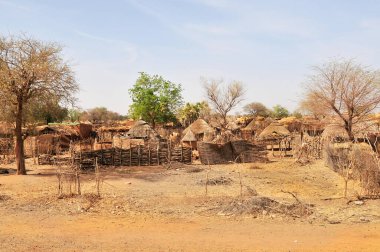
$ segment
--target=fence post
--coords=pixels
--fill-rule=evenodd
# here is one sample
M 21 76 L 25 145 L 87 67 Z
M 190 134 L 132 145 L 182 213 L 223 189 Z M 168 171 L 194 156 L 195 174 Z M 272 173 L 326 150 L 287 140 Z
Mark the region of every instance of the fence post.
M 148 166 L 150 166 L 151 162 L 151 155 L 150 148 L 150 144 L 148 144 Z
M 140 145 L 141 146 L 139 142 L 138 147 L 138 166 L 140 166 L 140 147 L 141 149 Z
M 183 145 L 181 141 L 181 162 L 183 162 Z
M 157 148 L 157 161 L 158 167 L 160 164 L 160 152 L 159 151 L 160 147 L 160 143 L 158 143 Z

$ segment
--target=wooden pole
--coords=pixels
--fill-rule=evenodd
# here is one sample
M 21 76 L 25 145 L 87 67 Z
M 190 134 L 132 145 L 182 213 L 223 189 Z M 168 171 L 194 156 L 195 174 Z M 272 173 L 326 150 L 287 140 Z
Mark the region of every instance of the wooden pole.
M 150 146 L 150 144 L 148 144 L 148 164 L 150 167 L 151 161 L 151 159 L 150 161 L 151 157 Z
M 160 154 L 159 156 L 160 143 L 158 143 L 157 148 L 157 163 L 158 167 L 160 164 Z
M 131 164 L 132 158 L 132 150 L 131 143 L 129 143 L 129 166 L 132 166 L 132 162 Z
M 139 143 L 138 148 L 138 166 L 140 166 L 140 150 L 141 146 Z
M 183 162 L 183 145 L 181 141 L 181 162 Z

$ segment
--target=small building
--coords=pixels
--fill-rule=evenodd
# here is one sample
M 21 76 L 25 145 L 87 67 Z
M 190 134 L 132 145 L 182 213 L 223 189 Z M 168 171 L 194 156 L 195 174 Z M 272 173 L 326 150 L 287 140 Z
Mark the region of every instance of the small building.
M 184 137 L 183 137 L 181 141 L 183 144 L 184 145 L 190 147 L 195 150 L 197 149 L 197 140 L 194 133 L 190 130 L 188 130 Z
M 157 141 L 161 138 L 157 132 L 146 122 L 142 120 L 140 120 L 136 122 L 135 123 L 130 129 L 127 134 L 126 134 L 128 138 L 133 139 L 142 139 L 152 141 Z
M 268 126 L 259 134 L 258 139 L 260 140 L 275 141 L 280 140 L 290 135 L 290 131 L 288 129 L 278 122 L 273 122 Z
M 195 137 L 197 140 L 198 141 L 202 141 L 205 139 L 203 138 L 208 138 L 209 135 L 213 135 L 214 131 L 214 130 L 205 120 L 201 119 L 198 119 L 195 121 L 188 127 L 183 131 L 183 134 L 186 135 L 188 131 L 190 131 L 191 130 L 195 136 Z

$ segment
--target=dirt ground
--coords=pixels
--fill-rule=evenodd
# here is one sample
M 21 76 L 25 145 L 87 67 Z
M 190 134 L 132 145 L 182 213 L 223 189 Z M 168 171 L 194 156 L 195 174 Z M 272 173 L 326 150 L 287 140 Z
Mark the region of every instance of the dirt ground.
M 108 167 L 101 169 L 102 180 L 99 199 L 96 195 L 95 178 L 93 171 L 81 175 L 81 196 L 69 196 L 69 181 L 63 182 L 65 197 L 58 197 L 58 182 L 55 167 L 33 165 L 32 160 L 27 160 L 28 176 L 16 176 L 12 165 L 3 165 L 11 174 L 0 175 L 0 251 L 380 251 L 380 200 L 370 200 L 347 203 L 347 199 L 342 198 L 344 187 L 343 180 L 320 161 L 302 167 L 290 159 L 275 159 L 265 164 L 238 164 L 208 166 L 175 164 L 171 167 Z M 360 191 L 360 187 L 351 182 L 349 186 L 349 197 L 353 199 Z

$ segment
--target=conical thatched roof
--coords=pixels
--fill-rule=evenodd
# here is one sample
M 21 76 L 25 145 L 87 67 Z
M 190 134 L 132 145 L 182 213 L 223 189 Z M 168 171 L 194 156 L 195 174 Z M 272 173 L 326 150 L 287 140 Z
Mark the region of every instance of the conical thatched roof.
M 207 132 L 211 132 L 213 131 L 212 127 L 210 127 L 208 123 L 202 119 L 198 119 L 195 121 L 188 127 L 184 130 L 184 134 L 185 134 L 190 130 L 196 135 L 203 134 Z
M 188 130 L 184 137 L 183 137 L 181 141 L 184 142 L 196 142 L 197 140 L 195 134 L 190 130 Z
M 129 138 L 134 139 L 147 139 L 156 140 L 160 137 L 159 136 L 151 127 L 148 123 L 142 120 L 140 120 L 136 122 L 135 123 L 128 132 L 127 135 Z
M 238 123 L 233 122 L 229 122 L 226 126 L 227 129 L 233 131 L 240 129 L 240 127 L 236 124 Z
M 284 137 L 289 135 L 290 133 L 288 129 L 281 124 L 277 122 L 273 122 L 262 131 L 258 137 L 260 139 L 276 139 Z
M 337 137 L 340 137 L 344 139 L 349 139 L 349 138 L 348 134 L 342 125 L 337 123 L 333 123 L 326 126 L 321 136 L 323 140 L 330 140 Z
M 258 117 L 254 119 L 242 130 L 249 130 L 253 131 L 263 129 L 271 124 L 274 121 L 270 118 Z

